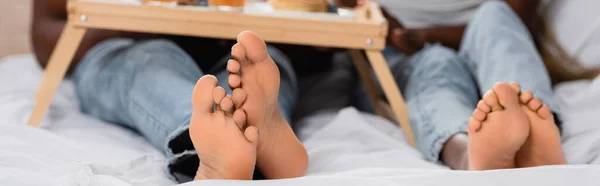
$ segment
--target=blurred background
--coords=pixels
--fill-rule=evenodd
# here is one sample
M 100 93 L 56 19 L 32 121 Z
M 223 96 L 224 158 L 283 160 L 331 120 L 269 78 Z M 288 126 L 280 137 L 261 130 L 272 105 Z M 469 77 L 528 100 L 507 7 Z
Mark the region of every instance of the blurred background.
M 31 0 L 0 0 L 0 58 L 4 57 L 11 54 L 20 54 L 30 52 L 29 31 L 29 26 L 31 11 Z
M 85 116 L 79 112 L 79 104 L 71 81 L 64 81 L 58 92 L 46 123 L 54 124 L 47 131 L 13 127 L 23 125 L 27 121 L 34 103 L 34 96 L 42 75 L 42 71 L 32 54 L 30 36 L 30 28 L 32 0 L 0 0 L 0 76 L 0 98 L 0 161 L 0 173 L 3 163 L 13 163 L 4 157 L 28 158 L 25 156 L 18 156 L 10 153 L 21 152 L 26 155 L 37 155 L 43 153 L 37 149 L 49 148 L 46 152 L 49 156 L 35 156 L 46 159 L 35 162 L 44 162 L 68 164 L 74 162 L 70 158 L 77 159 L 77 168 L 83 162 L 100 162 L 99 165 L 113 165 L 117 162 L 129 165 L 131 159 L 144 163 L 147 167 L 124 166 L 118 170 L 106 170 L 107 174 L 124 175 L 131 180 L 153 181 L 162 180 L 162 185 L 174 184 L 164 172 L 164 159 L 133 159 L 146 155 L 162 157 L 160 153 L 139 135 L 128 130 Z M 539 13 L 543 15 L 544 22 L 543 29 L 533 35 L 540 44 L 540 52 L 555 83 L 553 100 L 559 106 L 563 121 L 563 148 L 570 164 L 600 164 L 600 78 L 596 77 L 600 68 L 600 0 L 547 0 Z M 309 72 L 305 74 L 299 74 L 299 96 L 295 116 L 299 118 L 310 115 L 317 116 L 298 122 L 297 127 L 307 123 L 329 123 L 334 115 L 313 112 L 327 109 L 338 110 L 347 106 L 360 104 L 351 102 L 358 96 L 353 94 L 360 81 L 348 56 L 344 53 L 332 56 L 334 62 L 328 68 L 324 68 L 323 63 L 313 60 L 305 60 L 318 65 L 308 64 L 293 68 Z M 322 153 L 338 159 L 338 154 L 351 152 L 346 147 L 358 144 L 356 152 L 364 152 L 365 157 L 372 156 L 373 149 L 391 145 L 390 151 L 380 151 L 387 157 L 398 157 L 396 163 L 406 166 L 418 165 L 422 159 L 415 150 L 404 145 L 395 139 L 402 139 L 402 134 L 385 121 L 374 120 L 358 125 L 338 125 L 345 129 L 353 127 L 347 136 L 327 136 L 319 139 L 331 143 L 334 150 L 328 151 L 319 142 L 307 143 L 308 150 L 314 154 Z M 417 18 L 422 18 L 415 9 L 422 0 L 377 0 L 383 5 L 404 5 L 388 10 L 400 18 L 403 14 Z M 365 143 L 359 137 L 366 132 L 365 139 L 371 136 L 392 136 L 392 142 L 383 142 Z M 52 143 L 56 136 L 51 135 L 57 135 L 92 148 L 82 150 L 83 145 L 61 146 L 61 143 Z M 47 177 L 49 179 L 61 174 L 80 175 L 68 171 L 44 170 L 31 165 L 31 172 L 59 172 Z M 344 167 L 360 166 L 366 162 L 348 161 L 337 161 Z M 27 173 L 24 179 L 39 182 L 30 185 L 43 185 L 44 179 L 32 179 Z M 128 175 L 138 173 L 134 169 L 148 169 L 151 174 Z M 375 131 L 371 125 L 376 122 L 386 124 Z M 120 153 L 103 156 L 98 151 Z M 324 156 L 322 164 L 330 163 L 329 158 Z M 312 133 L 318 129 L 304 129 L 305 133 Z M 565 169 L 563 173 L 573 173 L 574 169 Z M 471 3 L 486 0 L 463 0 Z M 539 177 L 549 176 L 545 172 L 540 172 Z M 435 0 L 441 4 L 452 0 Z M 10 144 L 13 142 L 23 142 L 21 146 Z M 424 179 L 419 176 L 420 180 L 431 180 L 435 181 L 440 179 Z M 82 154 L 73 157 L 74 152 Z M 55 168 L 44 164 L 42 167 Z M 51 139 L 44 143 L 38 143 L 47 139 Z M 591 177 L 595 174 L 582 174 Z M 411 27 L 410 22 L 404 26 Z M 299 133 L 302 141 L 303 133 Z M 351 144 L 346 146 L 337 144 Z

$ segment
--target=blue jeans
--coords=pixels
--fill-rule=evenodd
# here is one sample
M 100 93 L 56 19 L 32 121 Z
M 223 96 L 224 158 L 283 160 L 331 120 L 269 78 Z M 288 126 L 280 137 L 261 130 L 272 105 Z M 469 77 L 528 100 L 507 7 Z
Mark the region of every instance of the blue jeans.
M 523 90 L 530 90 L 554 111 L 555 107 L 552 103 L 552 92 L 550 78 L 534 44 L 532 37 L 520 19 L 506 3 L 498 1 L 491 1 L 482 4 L 473 16 L 465 32 L 459 52 L 449 49 L 437 44 L 428 45 L 418 53 L 408 57 L 398 53 L 387 53 L 387 59 L 396 64 L 392 69 L 400 88 L 403 90 L 416 140 L 418 149 L 429 161 L 438 161 L 443 146 L 450 137 L 458 133 L 467 133 L 468 121 L 483 93 L 491 89 L 496 82 L 517 82 L 521 85 Z
M 81 109 L 85 113 L 105 121 L 116 123 L 134 130 L 147 138 L 150 143 L 165 153 L 168 159 L 168 171 L 180 181 L 194 177 L 199 161 L 190 139 L 188 129 L 193 106 L 191 102 L 192 92 L 197 80 L 206 73 L 198 67 L 197 63 L 173 42 L 166 40 L 151 40 L 136 42 L 130 39 L 112 39 L 100 43 L 87 53 L 75 70 L 72 77 L 76 84 L 76 91 L 81 103 Z M 289 60 L 279 51 L 269 46 L 268 52 L 276 62 L 281 71 L 281 85 L 279 95 L 279 107 L 289 122 L 296 99 L 296 78 Z M 228 73 L 225 69 L 227 60 L 232 56 L 226 56 L 209 72 L 215 75 L 219 81 L 219 85 L 226 89 L 230 95 L 231 91 L 227 84 Z

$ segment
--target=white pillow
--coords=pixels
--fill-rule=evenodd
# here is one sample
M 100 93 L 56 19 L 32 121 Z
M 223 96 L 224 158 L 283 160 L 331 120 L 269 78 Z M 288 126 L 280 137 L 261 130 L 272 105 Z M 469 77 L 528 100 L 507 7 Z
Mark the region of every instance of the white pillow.
M 549 4 L 549 21 L 551 25 L 551 29 L 553 29 L 560 44 L 565 47 L 566 51 L 573 56 L 580 60 L 583 65 L 587 67 L 600 67 L 600 11 L 598 11 L 600 6 L 600 1 L 596 0 L 556 0 Z

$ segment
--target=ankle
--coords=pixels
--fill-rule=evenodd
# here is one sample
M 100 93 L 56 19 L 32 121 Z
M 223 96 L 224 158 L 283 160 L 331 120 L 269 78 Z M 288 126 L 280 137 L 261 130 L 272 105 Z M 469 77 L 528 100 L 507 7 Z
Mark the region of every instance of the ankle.
M 458 133 L 449 138 L 449 139 L 444 145 L 441 153 L 440 154 L 440 160 L 446 164 L 449 168 L 456 170 L 465 170 L 469 169 L 468 148 L 468 136 L 463 133 Z

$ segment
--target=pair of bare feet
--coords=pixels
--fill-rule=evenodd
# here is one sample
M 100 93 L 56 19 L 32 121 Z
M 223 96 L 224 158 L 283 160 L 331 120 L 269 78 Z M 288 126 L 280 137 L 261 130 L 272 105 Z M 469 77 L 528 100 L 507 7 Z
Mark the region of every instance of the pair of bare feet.
M 303 176 L 307 170 L 308 162 L 307 152 L 298 140 L 278 109 L 279 70 L 267 53 L 264 41 L 253 32 L 242 32 L 238 37 L 238 42 L 232 49 L 233 60 L 228 63 L 227 69 L 230 73 L 228 84 L 233 90 L 231 97 L 227 96 L 223 88 L 217 86 L 217 79 L 210 75 L 200 78 L 194 90 L 192 100 L 194 108 L 190 124 L 190 136 L 201 161 L 195 179 L 233 179 L 250 180 L 257 165 L 268 178 L 276 179 Z M 519 85 L 515 83 L 499 83 L 486 93 L 478 104 L 469 123 L 468 152 L 468 167 L 472 170 L 484 170 L 562 164 L 566 162 L 561 149 L 560 135 L 550 109 L 528 91 L 521 94 Z
M 486 93 L 478 104 L 469 122 L 468 137 L 468 166 L 470 170 L 483 170 L 517 168 L 551 165 L 565 164 L 566 160 L 562 151 L 560 135 L 552 114 L 548 107 L 539 99 L 534 97 L 530 91 L 521 92 L 520 86 L 515 83 L 497 83 L 492 89 Z
M 217 79 L 211 75 L 202 76 L 193 91 L 192 102 L 194 107 L 190 123 L 190 136 L 200 159 L 200 164 L 195 179 L 227 179 L 248 180 L 252 179 L 255 167 L 259 168 L 266 177 L 272 179 L 297 177 L 305 175 L 308 165 L 308 156 L 306 150 L 296 137 L 291 128 L 285 120 L 278 107 L 278 95 L 280 82 L 279 71 L 276 65 L 267 53 L 265 42 L 257 35 L 248 31 L 238 34 L 237 43 L 232 48 L 232 55 L 234 59 L 229 61 L 227 69 L 230 74 L 228 83 L 233 92 L 231 96 L 227 96 L 225 90 L 217 85 Z

